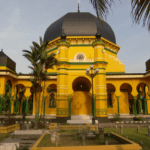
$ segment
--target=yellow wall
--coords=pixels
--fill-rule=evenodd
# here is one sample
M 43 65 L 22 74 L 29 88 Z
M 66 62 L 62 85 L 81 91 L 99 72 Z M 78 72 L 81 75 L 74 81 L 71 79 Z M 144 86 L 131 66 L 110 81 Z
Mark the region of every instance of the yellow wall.
M 69 37 L 65 40 L 70 43 L 70 46 L 59 45 L 57 49 L 57 42 L 60 41 L 60 37 L 54 40 L 49 43 L 48 54 L 53 53 L 57 53 L 56 58 L 60 61 L 66 61 L 66 64 L 59 64 L 58 66 L 54 66 L 54 69 L 49 69 L 46 71 L 50 74 L 57 74 L 57 79 L 50 79 L 45 82 L 46 87 L 51 84 L 57 84 L 57 91 L 60 95 L 60 93 L 67 93 L 64 101 L 57 102 L 57 106 L 61 107 L 68 109 L 68 94 L 72 94 L 72 102 L 71 106 L 73 114 L 91 114 L 91 108 L 90 104 L 91 98 L 90 96 L 92 92 L 92 87 L 86 96 L 84 92 L 79 92 L 78 98 L 75 97 L 75 92 L 73 91 L 72 84 L 75 79 L 79 77 L 86 77 L 91 83 L 91 80 L 85 73 L 86 68 L 89 68 L 92 61 L 102 60 L 108 63 L 107 65 L 102 63 L 94 64 L 95 68 L 99 67 L 99 73 L 104 75 L 98 75 L 93 79 L 94 95 L 97 91 L 102 92 L 102 88 L 96 91 L 96 86 L 103 85 L 103 90 L 106 94 L 107 89 L 105 89 L 105 85 L 109 83 L 113 84 L 115 88 L 115 92 L 112 93 L 112 102 L 113 108 L 106 108 L 108 114 L 118 113 L 118 105 L 116 96 L 120 96 L 119 99 L 119 106 L 120 114 L 129 114 L 129 110 L 128 93 L 126 92 L 120 92 L 120 88 L 123 83 L 128 83 L 132 88 L 131 92 L 132 96 L 138 96 L 137 87 L 141 82 L 145 84 L 150 85 L 149 77 L 140 77 L 127 75 L 123 78 L 114 75 L 111 77 L 105 74 L 109 72 L 115 73 L 113 72 L 120 73 L 125 72 L 125 67 L 120 61 L 117 57 L 117 54 L 120 48 L 119 46 L 112 43 L 102 38 L 106 42 L 105 44 L 104 53 L 102 53 L 103 46 L 99 46 L 100 48 L 92 46 L 92 42 L 96 41 L 95 37 Z M 5 84 L 9 79 L 12 84 L 12 91 L 11 95 L 13 96 L 15 92 L 14 86 L 21 84 L 25 87 L 30 87 L 32 86 L 31 82 L 26 79 L 22 79 L 18 78 L 24 76 L 18 76 L 15 78 L 11 76 L 0 74 L 0 94 L 5 94 Z M 45 114 L 56 114 L 57 108 L 49 108 L 49 95 L 45 89 L 45 96 L 47 96 L 45 103 Z M 75 55 L 80 52 L 85 53 L 86 59 L 84 62 L 78 62 L 74 59 Z M 97 101 L 96 104 L 98 106 L 97 109 L 101 107 L 107 107 L 107 100 L 103 101 Z M 30 90 L 24 92 L 24 96 L 31 96 Z M 150 100 L 147 101 L 148 112 L 150 115 Z M 6 67 L 0 67 L 0 71 L 5 69 L 10 70 Z M 80 107 L 81 104 L 82 106 L 77 113 L 78 106 L 77 108 L 78 102 Z M 35 105 L 33 108 L 33 114 L 35 114 Z M 42 99 L 43 93 L 41 93 L 41 101 Z M 106 95 L 103 99 L 107 99 Z M 58 50 L 61 52 L 58 54 Z M 77 106 L 76 110 L 74 106 Z M 42 87 L 44 84 L 42 82 Z M 149 92 L 150 94 L 150 89 Z

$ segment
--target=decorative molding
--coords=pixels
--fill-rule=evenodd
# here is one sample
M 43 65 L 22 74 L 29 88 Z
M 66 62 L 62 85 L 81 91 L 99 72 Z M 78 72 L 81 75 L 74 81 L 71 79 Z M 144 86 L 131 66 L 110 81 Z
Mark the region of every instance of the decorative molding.
M 86 56 L 83 52 L 79 52 L 75 54 L 74 58 L 74 62 L 87 62 Z M 81 61 L 77 59 L 78 54 L 79 55 L 83 55 L 83 58 L 85 58 Z

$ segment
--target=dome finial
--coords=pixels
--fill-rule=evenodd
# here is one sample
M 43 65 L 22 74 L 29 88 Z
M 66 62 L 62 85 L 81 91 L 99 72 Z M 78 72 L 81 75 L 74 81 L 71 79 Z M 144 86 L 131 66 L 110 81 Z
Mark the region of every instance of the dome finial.
M 97 28 L 97 32 L 95 36 L 96 36 L 98 42 L 99 40 L 100 42 L 101 35 L 99 31 L 99 28 Z
M 78 14 L 80 12 L 79 7 L 80 0 L 77 0 L 78 6 Z
M 64 29 L 62 29 L 61 40 L 61 41 L 65 41 L 66 38 L 66 34 L 64 33 Z

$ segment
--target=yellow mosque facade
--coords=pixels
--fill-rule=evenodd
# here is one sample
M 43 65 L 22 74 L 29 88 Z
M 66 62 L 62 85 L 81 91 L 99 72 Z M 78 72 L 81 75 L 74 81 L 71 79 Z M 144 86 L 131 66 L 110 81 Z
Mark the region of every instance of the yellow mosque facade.
M 94 15 L 84 12 L 78 12 L 74 13 L 68 13 L 50 25 L 47 29 L 44 36 L 44 41 L 50 40 L 47 49 L 47 54 L 55 53 L 59 64 L 52 69 L 47 69 L 48 80 L 42 83 L 42 85 L 46 85 L 44 92 L 44 102 L 42 103 L 43 92 L 41 95 L 40 108 L 39 113 L 49 116 L 55 116 L 56 119 L 71 120 L 71 116 L 95 116 L 99 123 L 108 120 L 110 116 L 117 114 L 121 116 L 139 115 L 139 114 L 147 116 L 150 114 L 150 92 L 149 88 L 150 82 L 150 71 L 149 73 L 150 66 L 149 59 L 146 63 L 146 73 L 125 73 L 125 65 L 118 59 L 117 55 L 120 50 L 120 46 L 117 45 L 115 35 L 110 26 L 105 21 L 99 22 L 98 19 Z M 9 94 L 11 97 L 11 113 L 21 114 L 24 112 L 29 115 L 35 115 L 35 99 L 31 89 L 32 85 L 30 81 L 27 80 L 31 78 L 31 74 L 16 74 L 15 69 L 16 63 L 8 57 L 2 50 L 0 53 L 0 95 L 1 93 L 0 106 L 3 104 L 2 98 L 5 93 L 5 86 L 7 82 L 9 85 Z M 92 87 L 91 79 L 85 72 L 93 64 L 93 72 L 97 67 L 99 71 L 93 79 L 93 85 Z M 0 107 L 0 114 L 3 114 L 4 108 Z M 51 93 L 47 90 L 50 86 Z M 92 89 L 93 87 L 93 97 L 92 94 Z M 23 87 L 26 89 L 22 91 Z

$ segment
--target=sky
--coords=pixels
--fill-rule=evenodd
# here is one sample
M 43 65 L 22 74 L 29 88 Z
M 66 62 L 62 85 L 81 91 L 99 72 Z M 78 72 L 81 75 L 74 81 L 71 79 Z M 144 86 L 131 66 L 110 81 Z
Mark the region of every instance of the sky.
M 17 73 L 21 72 L 26 74 L 31 73 L 31 69 L 27 67 L 30 66 L 30 62 L 24 58 L 22 50 L 30 50 L 30 46 L 32 45 L 32 41 L 39 43 L 39 39 L 40 35 L 43 39 L 46 30 L 49 26 L 51 24 L 69 12 L 77 12 L 78 6 L 77 0 L 0 0 L 0 49 L 14 61 L 16 62 L 16 71 Z M 110 8 L 108 13 L 106 22 L 110 25 L 114 32 L 116 37 L 116 42 L 121 48 L 117 55 L 118 57 L 125 66 L 125 73 L 146 73 L 146 67 L 145 63 L 150 57 L 150 34 L 146 27 L 142 27 L 142 21 L 139 25 L 137 24 L 133 24 L 131 16 L 131 0 L 115 0 L 115 4 Z M 80 12 L 89 12 L 96 16 L 96 13 L 91 3 L 87 0 L 80 0 Z

